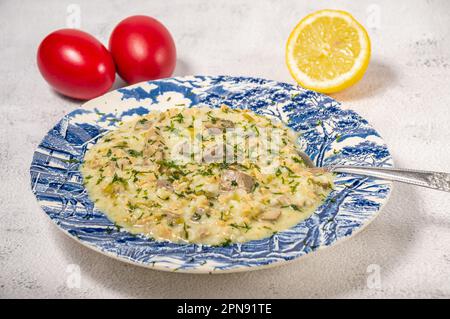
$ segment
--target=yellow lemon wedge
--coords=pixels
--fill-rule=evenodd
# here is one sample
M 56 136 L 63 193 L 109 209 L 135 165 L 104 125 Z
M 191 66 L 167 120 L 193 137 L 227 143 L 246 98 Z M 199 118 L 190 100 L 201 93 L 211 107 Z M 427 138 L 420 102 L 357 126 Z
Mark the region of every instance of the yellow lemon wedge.
M 290 34 L 286 47 L 286 61 L 289 71 L 296 81 L 303 87 L 324 93 L 335 93 L 352 85 L 362 78 L 369 63 L 371 50 L 369 37 L 363 26 L 359 23 L 347 12 L 335 10 L 320 10 L 309 15 L 301 20 Z

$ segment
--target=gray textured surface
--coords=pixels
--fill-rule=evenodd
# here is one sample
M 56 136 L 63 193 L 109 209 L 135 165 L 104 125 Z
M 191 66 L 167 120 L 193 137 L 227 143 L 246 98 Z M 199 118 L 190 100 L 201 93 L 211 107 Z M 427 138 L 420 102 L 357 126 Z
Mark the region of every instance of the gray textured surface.
M 450 194 L 397 184 L 387 205 L 379 217 L 359 235 L 337 246 L 282 267 L 248 273 L 213 276 L 198 276 L 157 272 L 128 265 L 93 252 L 63 235 L 40 210 L 29 187 L 29 166 L 33 151 L 43 136 L 59 118 L 80 104 L 52 93 L 40 76 L 35 65 L 35 51 L 40 41 L 48 32 L 65 27 L 68 3 L 79 3 L 81 10 L 81 27 L 106 43 L 110 31 L 121 18 L 139 13 L 155 16 L 165 23 L 175 37 L 179 55 L 176 75 L 194 74 L 210 74 L 251 75 L 292 82 L 283 60 L 285 41 L 291 29 L 302 16 L 317 9 L 331 7 L 349 10 L 364 24 L 368 25 L 373 47 L 373 56 L 366 76 L 360 83 L 334 97 L 367 118 L 383 136 L 390 147 L 397 166 L 435 170 L 450 171 L 450 129 L 448 123 L 450 119 L 450 21 L 448 17 L 450 1 L 297 1 L 55 1 L 9 1 L 0 1 L 0 74 L 3 82 L 0 88 L 0 208 L 0 297 L 217 297 L 286 297 L 290 298 L 323 297 L 450 297 Z M 69 264 L 79 264 L 81 272 L 81 288 L 71 288 L 67 283 L 70 273 Z M 370 272 L 380 267 L 380 286 L 366 285 L 371 281 Z

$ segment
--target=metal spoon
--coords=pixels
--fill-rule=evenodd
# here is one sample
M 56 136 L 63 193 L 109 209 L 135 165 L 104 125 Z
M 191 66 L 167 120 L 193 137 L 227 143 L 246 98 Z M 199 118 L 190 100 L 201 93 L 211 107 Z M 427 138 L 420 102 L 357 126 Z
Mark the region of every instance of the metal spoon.
M 401 182 L 443 191 L 450 192 L 450 173 L 436 172 L 417 170 L 380 167 L 355 166 L 345 165 L 339 165 L 323 167 L 316 167 L 310 158 L 303 152 L 299 151 L 299 154 L 307 166 L 315 170 L 320 170 L 337 173 L 344 173 L 371 177 L 385 180 Z

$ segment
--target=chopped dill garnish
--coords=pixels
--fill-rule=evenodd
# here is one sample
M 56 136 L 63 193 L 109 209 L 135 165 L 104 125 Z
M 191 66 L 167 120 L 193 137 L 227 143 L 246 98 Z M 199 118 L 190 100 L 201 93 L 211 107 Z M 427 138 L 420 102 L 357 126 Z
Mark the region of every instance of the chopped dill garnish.
M 98 185 L 104 180 L 104 176 L 101 176 L 97 179 L 96 184 L 97 185 Z
M 123 178 L 118 176 L 116 172 L 113 177 L 113 179 L 111 183 L 111 184 L 118 183 L 122 184 L 124 186 L 128 186 L 128 182 Z
M 189 239 L 189 234 L 188 229 L 189 227 L 184 221 L 183 226 L 183 230 L 185 239 Z
M 275 174 L 278 178 L 282 173 L 280 169 L 281 168 L 277 168 L 277 169 L 275 173 Z
M 175 129 L 173 121 L 171 121 L 170 124 L 170 126 L 166 126 L 164 127 L 165 131 L 173 132 L 177 129 Z
M 130 212 L 131 212 L 138 208 L 138 205 L 133 204 L 129 201 L 128 200 L 127 204 L 126 204 Z
M 291 205 L 282 206 L 282 208 L 286 208 L 289 207 L 297 211 L 302 212 L 302 209 L 296 205 L 294 204 L 289 204 Z
M 244 229 L 246 233 L 247 232 L 251 229 L 251 226 L 244 222 L 243 225 L 239 225 L 235 223 L 228 224 L 232 227 L 238 229 Z
M 231 239 L 228 238 L 224 240 L 224 241 L 217 245 L 217 246 L 222 247 L 227 247 L 231 245 L 232 243 Z
M 178 113 L 178 114 L 170 118 L 179 123 L 183 123 L 184 117 L 182 114 L 183 113 Z
M 80 160 L 76 159 L 67 159 L 67 160 L 65 159 L 60 160 L 65 163 L 70 163 L 68 164 L 73 163 L 80 163 Z
M 143 155 L 143 152 L 141 151 L 137 151 L 132 149 L 128 149 L 130 150 L 127 150 L 127 152 L 130 156 L 135 157 L 139 157 Z

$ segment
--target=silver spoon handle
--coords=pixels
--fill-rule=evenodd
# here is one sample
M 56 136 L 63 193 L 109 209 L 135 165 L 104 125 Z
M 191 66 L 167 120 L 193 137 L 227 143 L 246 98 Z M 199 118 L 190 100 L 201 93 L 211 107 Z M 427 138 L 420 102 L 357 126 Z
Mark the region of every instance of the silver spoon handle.
M 352 166 L 334 166 L 328 168 L 331 172 L 352 174 L 373 177 L 386 180 L 401 182 L 434 189 L 444 191 L 450 192 L 450 174 L 448 173 L 413 170 L 407 169 L 385 168 L 372 167 Z

